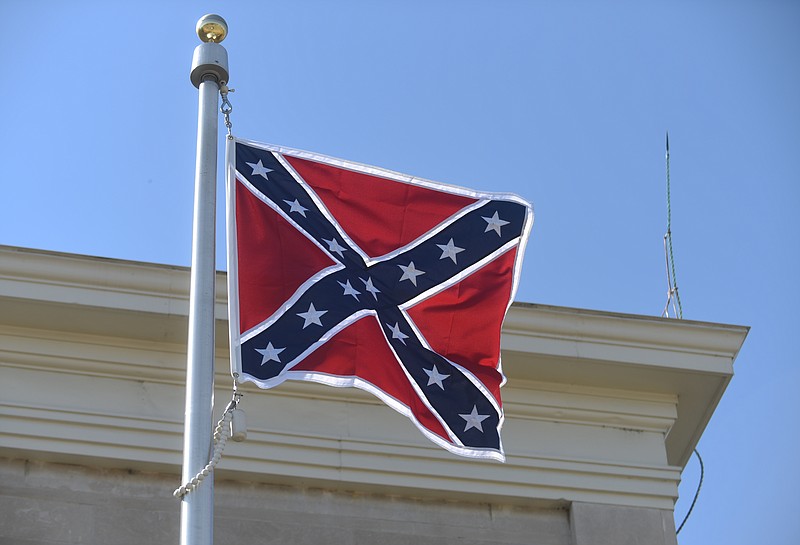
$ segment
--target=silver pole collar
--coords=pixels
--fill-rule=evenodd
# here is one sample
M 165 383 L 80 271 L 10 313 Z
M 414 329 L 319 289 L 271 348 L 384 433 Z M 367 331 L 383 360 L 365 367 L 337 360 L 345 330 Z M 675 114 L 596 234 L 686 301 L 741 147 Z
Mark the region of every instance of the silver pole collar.
M 194 86 L 198 88 L 202 82 L 207 76 L 211 76 L 221 85 L 228 82 L 229 77 L 227 52 L 224 47 L 217 43 L 212 42 L 208 42 L 199 45 L 195 48 L 192 63 L 192 69 L 190 75 L 190 79 Z

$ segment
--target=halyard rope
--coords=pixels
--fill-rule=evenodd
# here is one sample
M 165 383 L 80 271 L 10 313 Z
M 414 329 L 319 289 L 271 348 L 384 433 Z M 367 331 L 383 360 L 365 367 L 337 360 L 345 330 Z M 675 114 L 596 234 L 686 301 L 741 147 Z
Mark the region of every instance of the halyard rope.
M 232 399 L 227 406 L 216 426 L 213 436 L 214 446 L 210 461 L 206 466 L 191 479 L 173 492 L 173 496 L 180 499 L 197 488 L 200 484 L 214 469 L 221 459 L 223 449 L 231 435 L 231 421 L 233 417 L 233 412 L 237 408 L 243 394 L 237 390 L 235 383 L 234 390 Z

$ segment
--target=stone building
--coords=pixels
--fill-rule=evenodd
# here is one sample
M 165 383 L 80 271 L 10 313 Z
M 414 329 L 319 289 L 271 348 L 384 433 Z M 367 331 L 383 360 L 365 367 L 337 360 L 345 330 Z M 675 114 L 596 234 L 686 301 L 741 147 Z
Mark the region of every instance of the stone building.
M 733 363 L 748 331 L 744 327 L 527 304 L 513 304 L 502 331 L 503 367 L 509 381 L 504 388 L 506 464 L 459 458 L 431 444 L 406 419 L 362 391 L 291 382 L 266 392 L 246 383 L 243 405 L 248 417 L 248 439 L 242 443 L 229 443 L 215 475 L 215 544 L 283 543 L 382 544 L 487 543 L 557 545 L 676 544 L 673 511 L 680 475 L 733 374 Z M 0 246 L 0 543 L 9 545 L 178 543 L 180 503 L 170 494 L 180 484 L 189 274 L 184 268 Z M 230 398 L 224 274 L 218 274 L 216 403 L 218 415 Z

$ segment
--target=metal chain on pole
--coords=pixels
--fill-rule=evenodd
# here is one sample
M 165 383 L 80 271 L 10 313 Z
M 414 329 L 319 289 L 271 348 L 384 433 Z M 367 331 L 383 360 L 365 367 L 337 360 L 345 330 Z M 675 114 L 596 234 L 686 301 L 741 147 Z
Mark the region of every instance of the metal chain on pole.
M 224 82 L 220 86 L 220 92 L 222 103 L 220 107 L 220 111 L 224 117 L 224 123 L 227 129 L 227 137 L 229 140 L 233 139 L 232 130 L 232 123 L 230 119 L 230 115 L 233 109 L 233 108 L 228 98 L 228 94 L 235 92 L 235 89 L 229 88 Z

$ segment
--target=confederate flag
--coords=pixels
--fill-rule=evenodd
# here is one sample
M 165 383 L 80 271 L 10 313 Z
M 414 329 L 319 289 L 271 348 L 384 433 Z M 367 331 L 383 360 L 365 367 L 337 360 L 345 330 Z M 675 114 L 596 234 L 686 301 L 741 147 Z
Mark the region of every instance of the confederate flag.
M 515 293 L 524 247 L 534 217 L 530 205 L 515 195 L 477 192 L 307 152 L 236 139 L 231 142 L 228 163 L 228 257 L 232 370 L 237 378 L 269 389 L 288 379 L 315 381 L 334 386 L 362 388 L 410 419 L 433 442 L 461 456 L 504 460 L 500 431 L 504 417 L 499 389 L 505 380 L 500 367 L 500 338 L 502 322 Z

